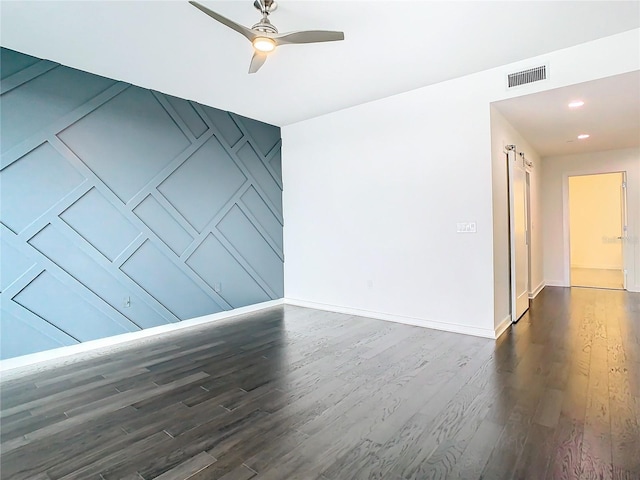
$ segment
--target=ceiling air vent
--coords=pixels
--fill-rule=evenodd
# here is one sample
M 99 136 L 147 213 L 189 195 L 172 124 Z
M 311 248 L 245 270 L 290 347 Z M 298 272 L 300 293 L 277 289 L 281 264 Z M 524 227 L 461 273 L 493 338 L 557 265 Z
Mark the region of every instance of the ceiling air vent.
M 547 71 L 546 65 L 537 67 L 514 73 L 508 75 L 508 88 L 510 88 L 535 82 L 538 81 L 547 79 Z

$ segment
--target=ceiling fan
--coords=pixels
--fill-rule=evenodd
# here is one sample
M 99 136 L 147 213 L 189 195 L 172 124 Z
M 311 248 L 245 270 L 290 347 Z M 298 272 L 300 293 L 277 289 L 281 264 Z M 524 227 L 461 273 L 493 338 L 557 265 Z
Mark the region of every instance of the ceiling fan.
M 241 34 L 252 43 L 254 50 L 249 69 L 249 74 L 257 72 L 264 63 L 269 53 L 273 51 L 277 46 L 289 44 L 298 44 L 324 42 L 344 40 L 344 33 L 337 31 L 328 31 L 316 30 L 289 32 L 280 34 L 276 28 L 269 20 L 269 14 L 276 10 L 278 4 L 273 0 L 255 0 L 253 6 L 261 12 L 262 19 L 250 28 L 245 27 L 217 13 L 194 1 L 188 2 L 212 18 Z

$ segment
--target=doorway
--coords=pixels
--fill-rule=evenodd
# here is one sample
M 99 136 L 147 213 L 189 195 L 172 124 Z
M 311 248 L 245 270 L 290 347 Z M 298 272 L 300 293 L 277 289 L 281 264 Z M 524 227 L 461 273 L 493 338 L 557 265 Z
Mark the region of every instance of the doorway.
M 569 236 L 570 282 L 571 287 L 582 287 L 616 289 L 622 290 L 626 288 L 626 281 L 624 267 L 624 250 L 623 245 L 626 228 L 626 193 L 625 174 L 621 172 L 574 176 L 568 177 L 569 189 Z

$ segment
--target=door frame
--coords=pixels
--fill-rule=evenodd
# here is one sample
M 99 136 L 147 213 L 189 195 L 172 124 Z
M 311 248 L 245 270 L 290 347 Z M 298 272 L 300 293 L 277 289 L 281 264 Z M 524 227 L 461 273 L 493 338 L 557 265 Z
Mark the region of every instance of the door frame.
M 528 294 L 530 299 L 533 299 L 532 257 L 532 239 L 531 235 L 532 229 L 531 202 L 531 173 L 530 169 L 525 168 L 525 189 L 526 213 L 527 217 L 526 221 L 527 235 L 528 269 Z
M 603 169 L 601 170 L 586 169 L 582 170 L 565 172 L 562 179 L 563 211 L 563 272 L 564 278 L 562 287 L 571 287 L 570 229 L 569 206 L 569 178 L 577 176 L 585 176 L 606 174 L 621 173 L 624 182 L 627 182 L 628 175 L 626 170 L 613 169 L 609 170 Z M 623 238 L 622 245 L 623 279 L 623 285 L 625 292 L 628 286 L 627 281 L 627 277 L 628 271 L 627 267 L 628 251 L 628 242 Z M 624 189 L 625 201 L 629 200 L 626 198 L 628 189 Z M 628 232 L 623 235 L 628 235 Z

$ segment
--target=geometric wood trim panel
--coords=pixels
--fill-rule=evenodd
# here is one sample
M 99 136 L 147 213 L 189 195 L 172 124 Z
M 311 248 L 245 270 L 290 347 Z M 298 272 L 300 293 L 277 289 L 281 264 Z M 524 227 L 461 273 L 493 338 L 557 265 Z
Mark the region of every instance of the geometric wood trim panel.
M 281 141 L 279 128 L 221 110 L 91 74 L 1 48 L 3 83 L 0 98 L 2 151 L 0 161 L 0 358 L 7 358 L 183 320 L 283 297 L 282 182 L 280 167 Z

